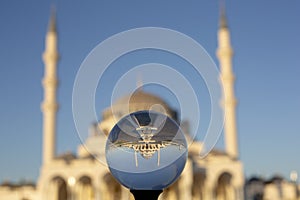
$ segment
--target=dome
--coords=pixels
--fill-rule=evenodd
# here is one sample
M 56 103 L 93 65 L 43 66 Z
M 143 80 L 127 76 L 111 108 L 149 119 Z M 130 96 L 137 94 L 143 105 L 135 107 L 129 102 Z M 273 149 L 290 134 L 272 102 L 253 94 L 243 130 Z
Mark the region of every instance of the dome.
M 159 112 L 165 113 L 171 117 L 173 117 L 173 112 L 172 110 L 164 100 L 157 96 L 153 94 L 146 92 L 142 90 L 137 90 L 137 91 L 130 95 L 125 96 L 121 98 L 114 103 L 112 107 L 116 113 L 120 113 L 120 115 L 123 115 L 130 114 L 125 111 L 134 112 L 144 110 L 153 110 Z
M 170 108 L 169 107 L 166 102 L 159 97 L 153 94 L 145 92 L 142 90 L 138 90 L 131 95 L 127 95 L 121 98 L 114 103 L 114 105 L 124 105 L 128 103 L 131 105 L 136 104 L 144 104 L 153 105 L 158 104 L 166 108 Z
M 157 96 L 153 94 L 144 91 L 140 89 L 133 93 L 133 94 L 122 97 L 116 101 L 115 102 L 112 106 L 112 107 L 106 109 L 103 113 L 103 118 L 104 120 L 111 117 L 113 112 L 117 118 L 119 118 L 132 112 L 134 112 L 144 110 L 153 110 L 155 111 L 164 113 L 174 119 L 177 120 L 177 115 L 175 111 L 169 107 L 169 106 L 164 100 Z

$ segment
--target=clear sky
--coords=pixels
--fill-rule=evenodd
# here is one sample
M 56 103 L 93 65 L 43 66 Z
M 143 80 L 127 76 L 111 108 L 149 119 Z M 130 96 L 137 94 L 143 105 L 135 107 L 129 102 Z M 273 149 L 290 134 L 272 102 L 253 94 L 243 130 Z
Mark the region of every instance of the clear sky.
M 150 26 L 170 28 L 181 32 L 191 37 L 202 45 L 216 62 L 217 33 L 219 12 L 219 1 L 179 1 L 175 0 L 127 1 L 41 1 L 15 1 L 3 0 L 0 4 L 0 82 L 1 99 L 0 112 L 0 181 L 27 179 L 36 180 L 41 165 L 42 135 L 42 114 L 40 110 L 43 94 L 41 83 L 44 67 L 41 57 L 44 47 L 44 41 L 50 12 L 51 4 L 56 4 L 59 36 L 59 51 L 61 55 L 59 66 L 59 75 L 60 83 L 58 95 L 59 102 L 57 148 L 58 154 L 68 150 L 75 151 L 80 141 L 76 133 L 72 116 L 72 90 L 77 71 L 87 54 L 99 43 L 114 34 L 133 28 Z M 300 94 L 299 90 L 300 80 L 300 28 L 299 24 L 300 14 L 300 2 L 296 0 L 286 1 L 264 1 L 255 0 L 251 1 L 226 1 L 226 7 L 234 51 L 234 72 L 236 76 L 236 94 L 238 101 L 238 127 L 240 151 L 240 157 L 244 164 L 246 176 L 257 175 L 268 177 L 277 172 L 287 177 L 291 169 L 300 172 L 299 148 L 300 144 Z M 101 100 L 101 94 L 98 95 L 99 104 L 95 106 L 99 111 L 108 106 L 107 102 Z

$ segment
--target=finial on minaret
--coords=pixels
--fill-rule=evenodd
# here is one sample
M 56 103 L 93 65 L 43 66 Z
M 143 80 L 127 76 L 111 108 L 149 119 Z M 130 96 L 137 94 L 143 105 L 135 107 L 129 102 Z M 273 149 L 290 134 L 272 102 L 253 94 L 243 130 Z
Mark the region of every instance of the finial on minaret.
M 48 31 L 51 32 L 56 32 L 56 9 L 54 5 L 51 7 L 51 14 L 48 26 Z
M 228 28 L 227 19 L 225 9 L 225 0 L 221 0 L 220 3 L 220 15 L 219 28 Z

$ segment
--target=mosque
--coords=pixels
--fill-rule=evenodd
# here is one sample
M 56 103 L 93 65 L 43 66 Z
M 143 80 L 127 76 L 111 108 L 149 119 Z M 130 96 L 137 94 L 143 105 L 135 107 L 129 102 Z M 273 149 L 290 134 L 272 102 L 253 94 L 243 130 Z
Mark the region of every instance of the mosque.
M 105 134 L 109 133 L 115 123 L 111 106 L 102 112 L 102 120 L 91 126 L 90 133 L 84 144 L 80 144 L 76 155 L 68 153 L 59 156 L 55 154 L 56 150 L 56 116 L 58 111 L 57 94 L 58 81 L 57 74 L 57 66 L 59 58 L 55 16 L 51 16 L 45 42 L 45 51 L 43 55 L 43 60 L 45 65 L 44 76 L 42 83 L 44 90 L 44 99 L 41 107 L 43 115 L 43 157 L 38 180 L 36 184 L 25 184 L 17 186 L 3 183 L 0 187 L 0 199 L 19 200 L 126 200 L 134 199 L 129 190 L 117 183 L 110 173 L 108 169 L 95 158 L 105 158 L 104 149 L 106 141 Z M 233 52 L 230 41 L 230 33 L 224 13 L 220 18 L 218 33 L 218 42 L 217 55 L 220 67 L 220 79 L 224 88 L 224 92 L 222 101 L 226 118 L 224 126 L 224 140 L 225 146 L 224 150 L 213 149 L 207 157 L 200 159 L 198 155 L 202 146 L 201 142 L 197 141 L 189 148 L 188 159 L 183 172 L 179 179 L 160 195 L 159 199 L 174 200 L 244 200 L 244 175 L 242 162 L 239 160 L 236 123 L 236 102 L 234 90 L 235 79 L 232 68 L 232 60 Z M 169 116 L 176 120 L 178 113 L 163 100 L 159 96 L 141 90 L 117 100 L 113 105 L 114 110 L 122 115 L 124 105 L 129 102 L 131 112 L 148 109 L 155 104 L 161 105 Z M 188 139 L 188 127 L 182 127 Z

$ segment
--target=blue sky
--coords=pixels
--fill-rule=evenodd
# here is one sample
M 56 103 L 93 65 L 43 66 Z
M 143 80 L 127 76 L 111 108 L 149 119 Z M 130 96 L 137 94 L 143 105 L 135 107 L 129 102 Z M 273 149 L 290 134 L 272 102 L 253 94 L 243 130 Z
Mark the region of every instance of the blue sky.
M 74 151 L 80 142 L 76 133 L 72 116 L 72 90 L 77 71 L 84 59 L 93 48 L 102 41 L 114 34 L 133 28 L 150 26 L 170 28 L 181 32 L 191 37 L 200 43 L 216 62 L 215 52 L 217 45 L 217 34 L 219 11 L 219 1 L 170 1 L 89 1 L 84 3 L 77 1 L 13 1 L 5 0 L 0 2 L 0 23 L 1 27 L 0 36 L 0 79 L 1 83 L 0 130 L 0 181 L 8 179 L 12 180 L 29 179 L 35 180 L 38 176 L 41 163 L 42 119 L 40 108 L 43 93 L 41 82 L 44 67 L 41 57 L 44 47 L 44 42 L 50 11 L 51 4 L 56 4 L 57 12 L 59 39 L 59 49 L 61 56 L 59 67 L 59 75 L 60 83 L 58 95 L 59 105 L 57 147 L 59 153 L 69 150 Z M 298 88 L 300 84 L 300 29 L 299 25 L 300 13 L 300 2 L 295 0 L 289 1 L 261 1 L 255 0 L 246 2 L 238 1 L 226 1 L 226 7 L 234 51 L 234 72 L 237 78 L 236 83 L 236 94 L 238 101 L 238 124 L 240 155 L 247 176 L 255 174 L 267 177 L 277 173 L 287 176 L 292 169 L 300 172 L 300 159 L 296 158 L 299 151 L 300 141 L 299 127 L 300 121 L 300 93 Z M 109 105 L 98 95 L 99 104 L 95 106 L 100 111 Z

